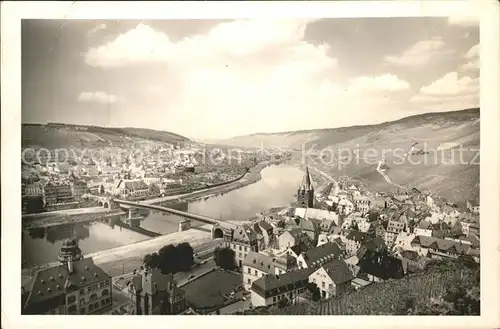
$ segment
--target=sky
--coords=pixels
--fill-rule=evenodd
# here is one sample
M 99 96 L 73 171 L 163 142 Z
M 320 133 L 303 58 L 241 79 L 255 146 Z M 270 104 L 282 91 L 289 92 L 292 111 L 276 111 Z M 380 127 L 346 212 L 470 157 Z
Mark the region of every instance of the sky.
M 137 127 L 171 131 L 196 140 L 222 139 L 240 135 L 373 124 L 394 120 L 419 113 L 449 111 L 479 106 L 479 23 L 470 19 L 417 17 L 413 18 L 347 18 L 270 20 L 22 20 L 22 123 L 56 122 L 114 127 Z

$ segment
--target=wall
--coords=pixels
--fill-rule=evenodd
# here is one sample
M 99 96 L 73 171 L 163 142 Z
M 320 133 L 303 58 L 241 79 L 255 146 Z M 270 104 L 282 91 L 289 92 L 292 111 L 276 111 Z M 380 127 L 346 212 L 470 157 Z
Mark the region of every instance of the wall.
M 244 288 L 247 290 L 250 290 L 252 285 L 254 281 L 263 276 L 268 274 L 252 267 L 248 266 L 244 265 L 246 266 L 243 266 L 243 272 L 242 270 Z M 247 273 L 250 269 L 251 273 Z M 250 280 L 250 283 L 248 283 L 248 280 Z

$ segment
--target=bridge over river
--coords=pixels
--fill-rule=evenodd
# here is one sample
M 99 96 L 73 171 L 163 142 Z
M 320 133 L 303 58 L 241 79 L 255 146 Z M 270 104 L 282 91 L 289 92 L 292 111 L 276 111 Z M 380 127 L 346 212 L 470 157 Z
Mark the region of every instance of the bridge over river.
M 138 201 L 132 201 L 116 199 L 109 200 L 124 210 L 128 210 L 128 214 L 129 219 L 132 218 L 132 209 L 145 209 L 159 211 L 179 216 L 183 218 L 179 224 L 179 231 L 184 231 L 191 228 L 191 221 L 193 220 L 211 225 L 211 234 L 213 239 L 222 238 L 225 231 L 229 231 L 237 226 L 231 223 L 204 216 L 166 207 L 155 205 L 149 203 Z

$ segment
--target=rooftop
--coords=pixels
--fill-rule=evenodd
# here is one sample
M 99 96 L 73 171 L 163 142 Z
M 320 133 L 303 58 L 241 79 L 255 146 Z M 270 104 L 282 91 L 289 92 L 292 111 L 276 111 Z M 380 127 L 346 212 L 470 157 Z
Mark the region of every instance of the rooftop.
M 326 272 L 327 274 L 332 280 L 336 285 L 344 283 L 354 279 L 354 277 L 347 264 L 344 260 L 335 259 L 323 265 L 322 267 Z
M 26 303 L 25 307 L 29 308 L 30 304 L 37 304 L 54 298 L 58 296 L 65 295 L 67 291 L 71 291 L 78 290 L 82 288 L 102 281 L 110 279 L 110 276 L 99 267 L 94 264 L 92 258 L 85 258 L 73 263 L 73 271 L 69 273 L 68 265 L 66 264 L 43 269 L 37 272 L 33 281 L 30 294 Z
M 252 288 L 257 287 L 264 292 L 270 291 L 276 289 L 305 280 L 308 280 L 309 275 L 313 273 L 315 269 L 308 268 L 287 272 L 283 274 L 279 275 L 267 275 L 260 278 L 253 282 Z
M 249 251 L 249 252 L 243 261 L 243 265 L 251 267 L 257 269 L 266 273 L 273 273 L 274 271 L 274 264 L 273 260 L 270 256 L 266 255 L 253 251 Z

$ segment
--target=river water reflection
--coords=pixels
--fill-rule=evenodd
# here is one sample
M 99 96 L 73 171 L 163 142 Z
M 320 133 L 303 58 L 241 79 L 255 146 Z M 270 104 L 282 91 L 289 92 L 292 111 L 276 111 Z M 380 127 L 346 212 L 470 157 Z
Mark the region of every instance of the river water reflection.
M 187 203 L 171 204 L 163 204 L 166 206 L 223 220 L 246 220 L 254 216 L 259 212 L 272 207 L 285 206 L 292 202 L 297 188 L 302 178 L 303 174 L 298 168 L 284 164 L 265 168 L 261 173 L 262 179 L 255 183 L 222 195 L 215 196 Z M 108 249 L 147 239 L 148 237 L 113 224 L 107 221 L 98 221 L 89 223 L 66 224 L 47 228 L 26 230 L 22 232 L 22 250 L 23 268 L 55 261 L 63 240 L 74 235 L 79 238 L 82 251 L 86 254 Z M 141 222 L 140 226 L 145 229 L 163 234 L 177 231 L 180 217 L 150 210 Z M 191 222 L 194 227 L 197 222 Z

